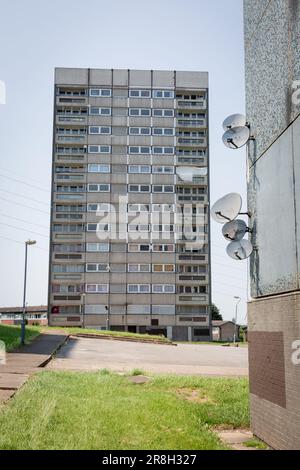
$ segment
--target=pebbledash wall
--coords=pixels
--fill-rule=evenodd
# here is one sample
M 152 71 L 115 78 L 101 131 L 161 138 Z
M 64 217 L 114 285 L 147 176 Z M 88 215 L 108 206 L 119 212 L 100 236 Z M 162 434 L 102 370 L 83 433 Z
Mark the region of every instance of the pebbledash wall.
M 252 300 L 248 305 L 251 424 L 253 433 L 277 449 L 300 449 L 300 266 L 299 262 L 300 246 L 300 88 L 300 2 L 293 0 L 244 0 L 246 84 L 247 117 L 256 140 L 250 142 L 248 150 L 249 173 L 248 178 L 248 198 L 249 208 L 253 215 L 252 220 L 253 228 L 252 239 L 255 249 L 250 261 L 251 293 Z

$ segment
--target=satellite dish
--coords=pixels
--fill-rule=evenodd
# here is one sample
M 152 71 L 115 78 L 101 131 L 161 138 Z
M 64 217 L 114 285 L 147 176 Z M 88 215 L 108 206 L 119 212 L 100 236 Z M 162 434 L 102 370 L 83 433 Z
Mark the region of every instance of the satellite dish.
M 222 229 L 222 233 L 225 239 L 231 241 L 238 241 L 242 240 L 242 239 L 248 230 L 247 224 L 243 220 L 239 219 L 237 219 L 230 222 L 228 222 L 224 225 Z
M 181 166 L 176 168 L 176 172 L 180 179 L 186 182 L 193 182 L 193 177 L 202 176 L 206 176 L 207 174 L 207 168 L 202 168 L 190 166 Z
M 253 250 L 253 247 L 250 241 L 244 239 L 239 241 L 234 241 L 228 244 L 227 249 L 226 248 L 227 253 L 232 259 L 239 260 L 243 260 L 248 258 L 251 254 Z
M 250 137 L 250 131 L 248 127 L 244 126 L 244 127 L 241 126 L 230 129 L 228 129 L 223 135 L 223 142 L 225 146 L 231 149 L 237 149 L 242 147 L 249 141 Z
M 224 132 L 230 129 L 238 127 L 242 127 L 246 126 L 246 118 L 244 115 L 240 114 L 234 114 L 229 116 L 224 120 L 223 125 Z
M 211 215 L 214 220 L 219 223 L 224 224 L 233 220 L 237 217 L 240 212 L 242 204 L 242 200 L 241 196 L 237 193 L 229 193 L 217 201 L 213 206 L 211 210 Z

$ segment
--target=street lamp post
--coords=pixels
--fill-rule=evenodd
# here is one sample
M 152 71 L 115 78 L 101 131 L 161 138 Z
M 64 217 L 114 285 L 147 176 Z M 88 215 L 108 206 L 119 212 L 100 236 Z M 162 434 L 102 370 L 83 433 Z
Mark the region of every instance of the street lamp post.
M 24 281 L 23 302 L 22 316 L 21 327 L 21 344 L 24 345 L 25 343 L 25 336 L 26 316 L 26 292 L 27 272 L 27 251 L 28 245 L 32 245 L 36 244 L 36 240 L 28 240 L 26 241 L 25 242 L 25 260 Z
M 236 341 L 236 335 L 237 323 L 238 309 L 238 305 L 241 300 L 242 299 L 238 296 L 234 296 L 234 300 L 235 299 L 237 300 L 236 304 L 235 313 L 235 322 L 234 335 L 233 342 L 235 345 Z

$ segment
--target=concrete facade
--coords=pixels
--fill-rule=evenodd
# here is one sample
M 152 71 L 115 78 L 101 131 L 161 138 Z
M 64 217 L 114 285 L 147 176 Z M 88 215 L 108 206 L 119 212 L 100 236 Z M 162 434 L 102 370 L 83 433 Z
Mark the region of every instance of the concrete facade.
M 246 85 L 247 115 L 255 141 L 250 142 L 248 148 L 249 177 L 248 186 L 248 203 L 252 218 L 253 232 L 251 238 L 255 249 L 250 259 L 251 301 L 248 307 L 249 365 L 250 381 L 251 425 L 254 433 L 275 449 L 300 449 L 300 365 L 298 350 L 300 342 L 299 277 L 299 235 L 298 230 L 299 208 L 299 179 L 300 91 L 300 64 L 299 60 L 300 44 L 300 6 L 298 1 L 290 0 L 259 1 L 255 0 L 244 0 Z
M 209 193 L 208 116 L 208 74 L 201 72 L 90 69 L 71 69 L 57 68 L 55 74 L 54 128 L 51 237 L 49 285 L 49 321 L 51 325 L 62 325 L 118 329 L 128 331 L 160 333 L 175 339 L 206 340 L 211 336 L 210 307 L 210 236 L 208 212 Z M 186 172 L 193 172 L 191 177 L 181 176 Z

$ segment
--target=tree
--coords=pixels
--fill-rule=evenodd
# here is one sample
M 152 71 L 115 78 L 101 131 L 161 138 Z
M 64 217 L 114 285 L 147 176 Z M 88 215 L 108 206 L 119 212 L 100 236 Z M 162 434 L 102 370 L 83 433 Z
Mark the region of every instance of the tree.
M 220 320 L 222 321 L 223 319 L 218 307 L 214 304 L 212 304 L 211 309 L 212 316 L 212 320 Z

